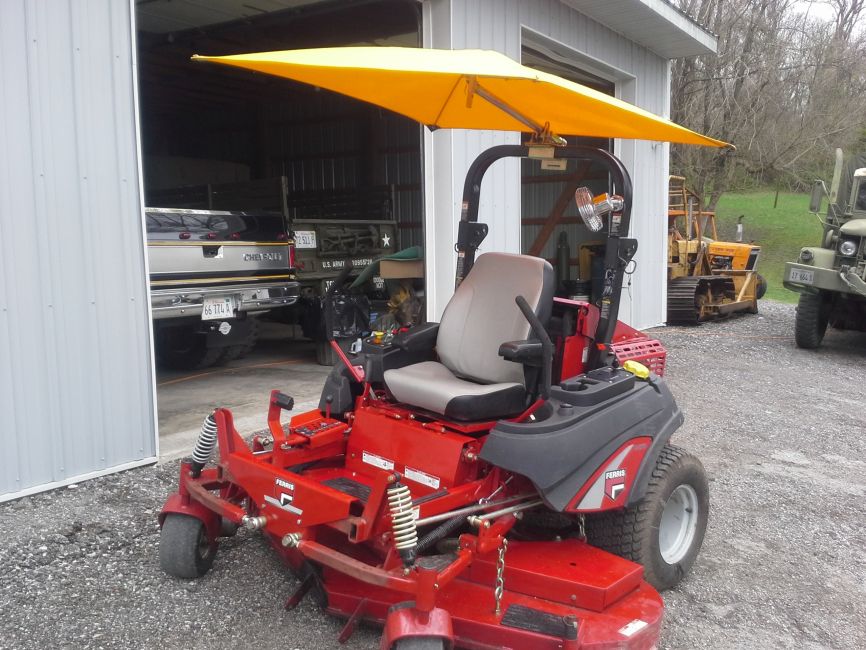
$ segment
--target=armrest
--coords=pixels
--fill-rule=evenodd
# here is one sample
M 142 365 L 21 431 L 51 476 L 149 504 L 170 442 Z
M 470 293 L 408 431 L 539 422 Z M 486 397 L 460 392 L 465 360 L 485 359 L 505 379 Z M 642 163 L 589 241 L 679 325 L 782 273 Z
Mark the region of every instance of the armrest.
M 512 341 L 503 343 L 499 349 L 498 354 L 506 360 L 527 365 L 541 365 L 543 361 L 543 345 L 540 341 L 534 340 L 522 340 L 518 341 Z
M 439 323 L 427 323 L 412 327 L 405 332 L 399 334 L 392 339 L 392 344 L 405 351 L 412 352 L 418 352 L 428 350 L 432 350 L 435 346 L 438 334 Z

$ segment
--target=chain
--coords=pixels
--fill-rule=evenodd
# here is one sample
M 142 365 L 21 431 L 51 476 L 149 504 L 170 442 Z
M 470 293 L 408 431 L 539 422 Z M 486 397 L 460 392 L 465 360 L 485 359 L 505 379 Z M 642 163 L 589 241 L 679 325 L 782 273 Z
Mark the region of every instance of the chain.
M 495 615 L 499 616 L 501 612 L 501 607 L 500 603 L 504 590 L 505 555 L 507 550 L 507 539 L 503 539 L 499 551 L 496 572 L 496 582 L 494 591 L 495 605 Z
M 585 521 L 585 516 L 581 513 L 578 517 L 578 526 L 579 530 L 578 535 L 580 540 L 586 540 Z

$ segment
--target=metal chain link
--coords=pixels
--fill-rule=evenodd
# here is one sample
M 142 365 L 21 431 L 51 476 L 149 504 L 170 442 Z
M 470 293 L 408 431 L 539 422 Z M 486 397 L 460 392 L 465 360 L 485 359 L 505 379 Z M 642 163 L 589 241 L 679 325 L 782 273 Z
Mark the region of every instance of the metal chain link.
M 500 603 L 504 590 L 504 582 L 505 556 L 508 543 L 504 537 L 499 550 L 496 573 L 496 582 L 494 591 L 495 603 L 495 615 L 499 616 L 501 612 L 501 603 Z

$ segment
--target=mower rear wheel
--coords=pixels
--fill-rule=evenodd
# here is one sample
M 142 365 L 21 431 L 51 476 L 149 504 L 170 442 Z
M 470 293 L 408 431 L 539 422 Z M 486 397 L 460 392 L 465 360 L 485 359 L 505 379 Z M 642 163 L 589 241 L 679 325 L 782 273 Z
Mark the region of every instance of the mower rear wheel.
M 590 543 L 610 552 L 643 565 L 645 580 L 660 591 L 671 588 L 679 583 L 693 564 L 701 547 L 708 519 L 709 503 L 708 481 L 703 466 L 695 456 L 678 447 L 668 444 L 662 450 L 651 476 L 644 499 L 636 505 L 625 509 L 587 516 L 585 523 L 587 538 Z
M 209 571 L 213 563 L 217 548 L 216 542 L 209 539 L 204 523 L 195 517 L 170 512 L 166 517 L 162 526 L 159 553 L 161 567 L 168 574 L 178 578 L 191 579 L 202 577 Z

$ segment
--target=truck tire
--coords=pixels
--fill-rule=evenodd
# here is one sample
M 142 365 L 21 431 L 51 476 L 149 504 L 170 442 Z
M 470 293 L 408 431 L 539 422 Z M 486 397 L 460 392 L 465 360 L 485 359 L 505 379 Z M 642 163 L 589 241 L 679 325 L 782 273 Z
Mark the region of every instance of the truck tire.
M 199 370 L 213 365 L 219 361 L 225 348 L 215 348 L 207 346 L 207 339 L 206 335 L 197 331 L 195 326 L 178 326 L 161 329 L 156 338 L 156 352 L 157 360 L 162 367 L 179 370 Z
M 816 294 L 808 293 L 801 293 L 796 311 L 795 328 L 795 340 L 797 347 L 804 349 L 815 349 L 819 347 L 824 337 L 828 323 L 828 316 L 822 291 Z
M 709 514 L 709 489 L 705 470 L 697 457 L 678 447 L 668 444 L 662 450 L 649 481 L 645 497 L 637 504 L 628 508 L 586 516 L 585 523 L 587 541 L 597 547 L 642 565 L 646 581 L 660 591 L 673 587 L 679 583 L 694 563 L 703 541 Z
M 250 331 L 247 337 L 242 343 L 224 347 L 219 359 L 218 363 L 225 363 L 242 358 L 251 352 L 255 347 L 259 338 L 260 324 L 257 318 L 253 317 L 248 317 L 250 322 Z
M 336 360 L 336 356 L 328 340 L 316 340 L 315 344 L 316 348 L 316 360 L 318 365 L 325 366 L 333 366 Z

